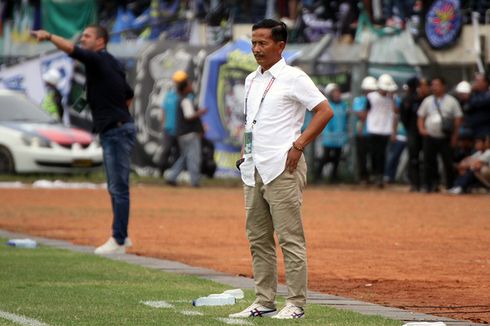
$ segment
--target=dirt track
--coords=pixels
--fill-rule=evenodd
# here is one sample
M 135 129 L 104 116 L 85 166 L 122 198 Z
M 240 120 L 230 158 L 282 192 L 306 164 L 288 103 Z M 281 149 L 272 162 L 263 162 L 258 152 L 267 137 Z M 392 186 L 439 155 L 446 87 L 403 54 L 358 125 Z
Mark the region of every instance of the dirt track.
M 488 195 L 478 195 L 455 197 L 442 194 L 412 194 L 402 191 L 310 187 L 305 193 L 303 213 L 309 252 L 309 287 L 314 290 L 447 317 L 490 323 L 490 199 Z M 251 277 L 251 261 L 244 229 L 243 197 L 241 188 L 173 188 L 153 186 L 133 186 L 130 235 L 134 243 L 133 253 L 181 261 L 196 266 L 202 266 L 233 274 L 239 274 Z M 95 246 L 104 242 L 110 234 L 111 215 L 108 196 L 105 190 L 76 190 L 0 189 L 0 228 L 54 238 L 69 240 L 75 243 Z M 280 282 L 284 281 L 282 263 Z

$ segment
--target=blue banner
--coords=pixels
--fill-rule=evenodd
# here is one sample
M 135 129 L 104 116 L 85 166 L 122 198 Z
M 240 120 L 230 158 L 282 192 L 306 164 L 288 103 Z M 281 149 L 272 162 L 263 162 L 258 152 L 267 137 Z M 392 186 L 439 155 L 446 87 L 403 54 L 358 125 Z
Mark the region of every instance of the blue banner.
M 436 0 L 427 13 L 426 17 L 425 28 L 426 36 L 429 43 L 433 48 L 440 49 L 451 45 L 458 39 L 462 26 L 462 18 L 459 0 Z

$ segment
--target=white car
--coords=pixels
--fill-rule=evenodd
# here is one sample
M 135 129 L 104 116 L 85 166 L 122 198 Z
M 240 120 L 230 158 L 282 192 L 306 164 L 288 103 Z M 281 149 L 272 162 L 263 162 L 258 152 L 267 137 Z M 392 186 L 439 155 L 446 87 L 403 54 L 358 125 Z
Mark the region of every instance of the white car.
M 38 173 L 51 172 L 68 173 L 89 172 L 102 166 L 103 162 L 102 149 L 95 136 L 83 130 L 67 127 L 55 121 L 37 105 L 30 101 L 26 96 L 21 93 L 8 90 L 0 90 L 0 173 Z

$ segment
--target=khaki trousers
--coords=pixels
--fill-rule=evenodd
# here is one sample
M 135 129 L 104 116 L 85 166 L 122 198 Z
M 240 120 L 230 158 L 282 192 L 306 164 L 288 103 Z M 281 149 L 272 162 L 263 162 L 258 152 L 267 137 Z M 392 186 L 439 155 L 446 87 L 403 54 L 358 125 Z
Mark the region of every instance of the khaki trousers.
M 279 176 L 267 185 L 264 184 L 257 170 L 255 170 L 255 187 L 244 185 L 246 216 L 246 230 L 252 256 L 256 296 L 256 302 L 266 307 L 274 308 L 277 289 L 277 265 L 274 232 L 276 232 L 284 258 L 286 281 L 288 288 L 287 302 L 302 307 L 306 302 L 307 280 L 307 265 L 306 246 L 301 214 L 302 194 L 303 190 L 306 185 L 306 162 L 302 155 L 295 172 L 291 173 L 286 170 Z

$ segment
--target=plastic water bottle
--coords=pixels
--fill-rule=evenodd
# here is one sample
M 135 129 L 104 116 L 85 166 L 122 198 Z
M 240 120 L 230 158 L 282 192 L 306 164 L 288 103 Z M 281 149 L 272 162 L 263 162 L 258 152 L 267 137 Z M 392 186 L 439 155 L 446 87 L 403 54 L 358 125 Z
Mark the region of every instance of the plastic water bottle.
M 232 290 L 227 290 L 222 293 L 225 294 L 229 294 L 233 296 L 237 299 L 242 299 L 244 298 L 244 294 L 243 290 L 239 289 L 230 289 Z
M 192 304 L 194 305 L 192 306 L 214 306 L 231 305 L 235 304 L 236 299 L 233 295 L 221 293 L 222 294 L 211 294 L 206 297 L 201 297 L 197 299 L 193 300 Z
M 7 242 L 7 245 L 20 248 L 36 248 L 37 246 L 37 242 L 31 239 L 12 239 Z

